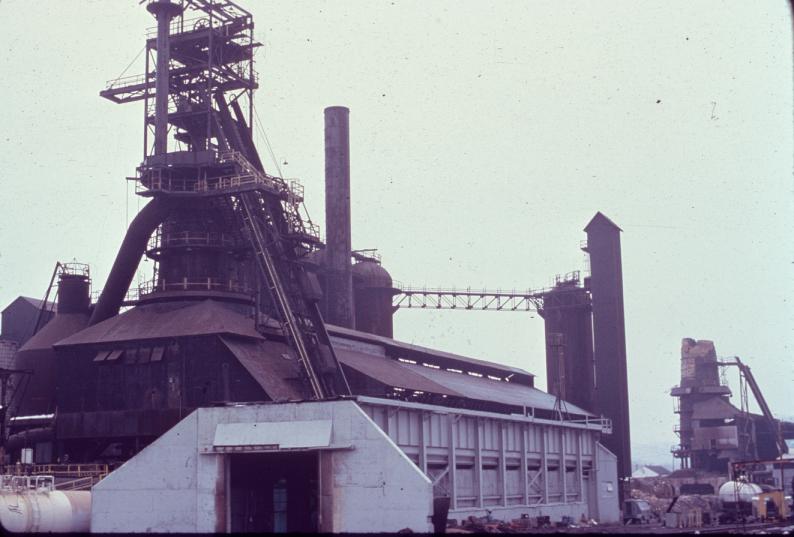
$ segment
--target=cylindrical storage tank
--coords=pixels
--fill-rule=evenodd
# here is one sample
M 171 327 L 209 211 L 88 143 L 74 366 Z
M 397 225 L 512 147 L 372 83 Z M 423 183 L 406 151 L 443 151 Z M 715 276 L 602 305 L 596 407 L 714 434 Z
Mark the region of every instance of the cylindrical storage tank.
M 353 280 L 355 307 L 355 329 L 361 331 L 391 338 L 393 337 L 393 321 L 392 317 L 395 310 L 392 304 L 392 298 L 398 292 L 393 286 L 392 279 L 388 272 L 375 260 L 363 260 L 353 265 Z
M 729 481 L 720 486 L 718 493 L 719 499 L 723 504 L 746 503 L 751 503 L 754 498 L 763 492 L 759 485 L 753 483 Z
M 90 306 L 89 281 L 87 276 L 74 274 L 69 274 L 63 273 L 60 277 L 58 288 L 58 313 L 88 313 Z
M 88 533 L 90 529 L 91 491 L 52 491 L 46 490 L 17 492 L 5 490 L 0 493 L 0 524 L 4 530 L 13 533 Z
M 550 394 L 561 397 L 566 401 L 588 411 L 595 411 L 595 376 L 592 339 L 592 321 L 589 300 L 585 289 L 574 285 L 562 284 L 544 295 L 543 308 L 539 312 L 543 318 L 545 326 L 547 390 Z

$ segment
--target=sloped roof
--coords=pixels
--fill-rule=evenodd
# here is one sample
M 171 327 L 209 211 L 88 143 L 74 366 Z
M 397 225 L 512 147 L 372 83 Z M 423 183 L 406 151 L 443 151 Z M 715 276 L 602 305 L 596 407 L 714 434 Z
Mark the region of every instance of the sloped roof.
M 88 323 L 88 315 L 80 313 L 73 313 L 69 314 L 60 314 L 55 316 L 51 321 L 46 324 L 20 347 L 18 351 L 40 350 L 51 349 L 53 345 L 61 340 L 78 332 L 86 327 Z
M 305 398 L 299 387 L 301 383 L 301 373 L 300 366 L 292 350 L 285 344 L 272 341 L 265 342 L 239 339 L 227 336 L 220 336 L 222 341 L 248 372 L 273 401 L 301 400 Z
M 601 226 L 605 225 L 616 229 L 622 232 L 623 230 L 618 226 L 614 222 L 599 211 L 598 211 L 586 226 L 583 231 L 590 231 L 591 227 Z
M 728 400 L 722 397 L 713 397 L 704 401 L 698 402 L 693 405 L 693 411 L 692 418 L 697 420 L 716 419 L 730 419 L 741 413 L 741 410 L 732 405 Z
M 378 344 L 386 347 L 390 355 L 399 356 L 403 352 L 407 358 L 414 353 L 449 361 L 454 362 L 458 365 L 468 365 L 478 369 L 490 372 L 495 375 L 506 376 L 511 374 L 525 377 L 530 382 L 534 375 L 526 370 L 515 367 L 459 355 L 439 350 L 424 347 L 373 334 L 358 331 L 334 325 L 326 325 L 330 334 L 356 340 Z
M 557 397 L 535 388 L 510 382 L 499 381 L 470 375 L 432 368 L 416 364 L 397 363 L 401 366 L 413 371 L 452 391 L 462 394 L 466 398 L 545 410 L 554 410 Z M 592 416 L 593 414 L 570 403 L 566 402 L 563 409 L 568 413 Z
M 335 352 L 341 363 L 386 385 L 401 388 L 514 406 L 548 410 L 553 410 L 556 400 L 554 396 L 532 387 L 510 382 L 501 381 L 438 369 L 416 364 L 406 363 L 387 357 L 338 347 Z M 569 413 L 591 416 L 594 415 L 570 403 L 565 403 L 565 410 Z
M 670 473 L 670 470 L 663 466 L 659 465 L 647 465 L 645 466 L 659 475 L 666 475 Z
M 255 328 L 253 320 L 211 299 L 198 302 L 160 303 L 140 305 L 133 308 L 128 311 L 92 326 L 57 343 L 58 346 L 117 343 L 132 341 L 216 334 L 236 335 L 256 339 L 263 339 Z
M 335 350 L 338 360 L 343 364 L 369 377 L 389 386 L 459 397 L 466 397 L 465 395 L 435 382 L 420 374 L 407 369 L 402 363 L 391 359 L 340 348 Z
M 3 313 L 10 308 L 15 304 L 19 302 L 29 305 L 36 309 L 40 310 L 44 304 L 44 300 L 25 296 L 19 296 L 7 305 L 2 311 Z M 52 301 L 47 301 L 47 310 L 52 310 L 53 312 L 57 310 L 57 304 Z

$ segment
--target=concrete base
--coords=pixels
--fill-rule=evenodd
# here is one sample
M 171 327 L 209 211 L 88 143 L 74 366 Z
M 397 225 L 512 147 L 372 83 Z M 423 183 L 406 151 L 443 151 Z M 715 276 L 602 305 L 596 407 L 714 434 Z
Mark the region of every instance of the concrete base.
M 94 487 L 91 520 L 91 532 L 149 532 L 222 533 L 230 530 L 228 453 L 221 452 L 215 444 L 218 425 L 231 423 L 254 424 L 332 422 L 331 433 L 326 446 L 304 446 L 299 449 L 319 452 L 318 529 L 323 532 L 394 532 L 407 527 L 416 532 L 432 531 L 432 486 L 430 481 L 369 417 L 353 401 L 334 401 L 203 408 L 194 412 Z M 253 446 L 242 438 L 240 450 L 289 453 L 273 445 Z M 307 442 L 317 443 L 316 436 L 307 435 Z

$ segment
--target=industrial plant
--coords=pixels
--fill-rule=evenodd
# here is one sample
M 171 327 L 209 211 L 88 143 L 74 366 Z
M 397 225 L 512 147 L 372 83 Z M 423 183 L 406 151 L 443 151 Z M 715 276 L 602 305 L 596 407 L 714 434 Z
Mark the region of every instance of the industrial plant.
M 144 73 L 110 81 L 99 95 L 117 104 L 143 103 L 143 158 L 130 178 L 145 204 L 130 223 L 106 282 L 93 282 L 89 265 L 57 261 L 44 297 L 20 297 L 3 309 L 0 342 L 1 461 L 0 522 L 5 530 L 23 532 L 171 533 L 284 532 L 443 532 L 449 527 L 521 531 L 630 523 L 638 500 L 633 494 L 620 226 L 598 211 L 582 225 L 589 270 L 557 276 L 553 286 L 518 292 L 404 286 L 396 283 L 375 250 L 355 250 L 351 240 L 351 118 L 344 105 L 325 108 L 325 236 L 308 216 L 302 185 L 266 170 L 254 141 L 253 96 L 259 85 L 253 57 L 258 47 L 252 14 L 232 0 L 150 0 L 142 2 L 157 22 L 146 37 Z M 695 484 L 713 483 L 713 495 L 726 483 L 756 483 L 782 491 L 776 508 L 782 513 L 790 496 L 794 464 L 783 460 L 794 425 L 775 419 L 749 369 L 740 359 L 719 362 L 712 343 L 685 339 L 680 386 L 673 389 L 680 417 L 676 499 Z M 544 321 L 547 391 L 536 388 L 534 373 L 479 357 L 468 357 L 404 342 L 394 337 L 393 314 L 401 308 L 536 311 Z M 742 372 L 742 403 L 734 407 L 719 370 L 733 366 Z M 139 287 L 133 284 L 141 259 L 148 259 L 152 278 Z M 748 411 L 747 385 L 763 411 L 759 416 Z

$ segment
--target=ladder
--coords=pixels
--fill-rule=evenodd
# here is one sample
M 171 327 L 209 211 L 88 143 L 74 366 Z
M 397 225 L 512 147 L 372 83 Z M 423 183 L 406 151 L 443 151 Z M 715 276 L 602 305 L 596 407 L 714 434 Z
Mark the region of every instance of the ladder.
M 247 230 L 258 266 L 275 301 L 281 317 L 282 323 L 298 355 L 298 360 L 307 376 L 315 397 L 322 400 L 327 394 L 316 372 L 300 327 L 274 262 L 266 246 L 266 239 L 256 217 L 256 198 L 250 194 L 242 194 L 239 199 L 244 223 Z
M 313 399 L 324 399 L 351 394 L 344 372 L 337 359 L 318 305 L 321 294 L 319 286 L 301 263 L 301 257 L 317 246 L 317 238 L 310 220 L 304 221 L 299 210 L 302 200 L 282 178 L 268 175 L 263 168 L 241 109 L 236 101 L 228 103 L 223 95 L 218 93 L 215 98 L 218 108 L 219 124 L 225 134 L 224 145 L 218 159 L 221 163 L 233 166 L 237 174 L 246 174 L 266 180 L 276 188 L 247 189 L 227 195 L 242 220 L 243 230 L 250 243 L 259 273 L 269 292 L 272 303 L 285 336 L 296 353 L 303 372 L 309 383 Z

